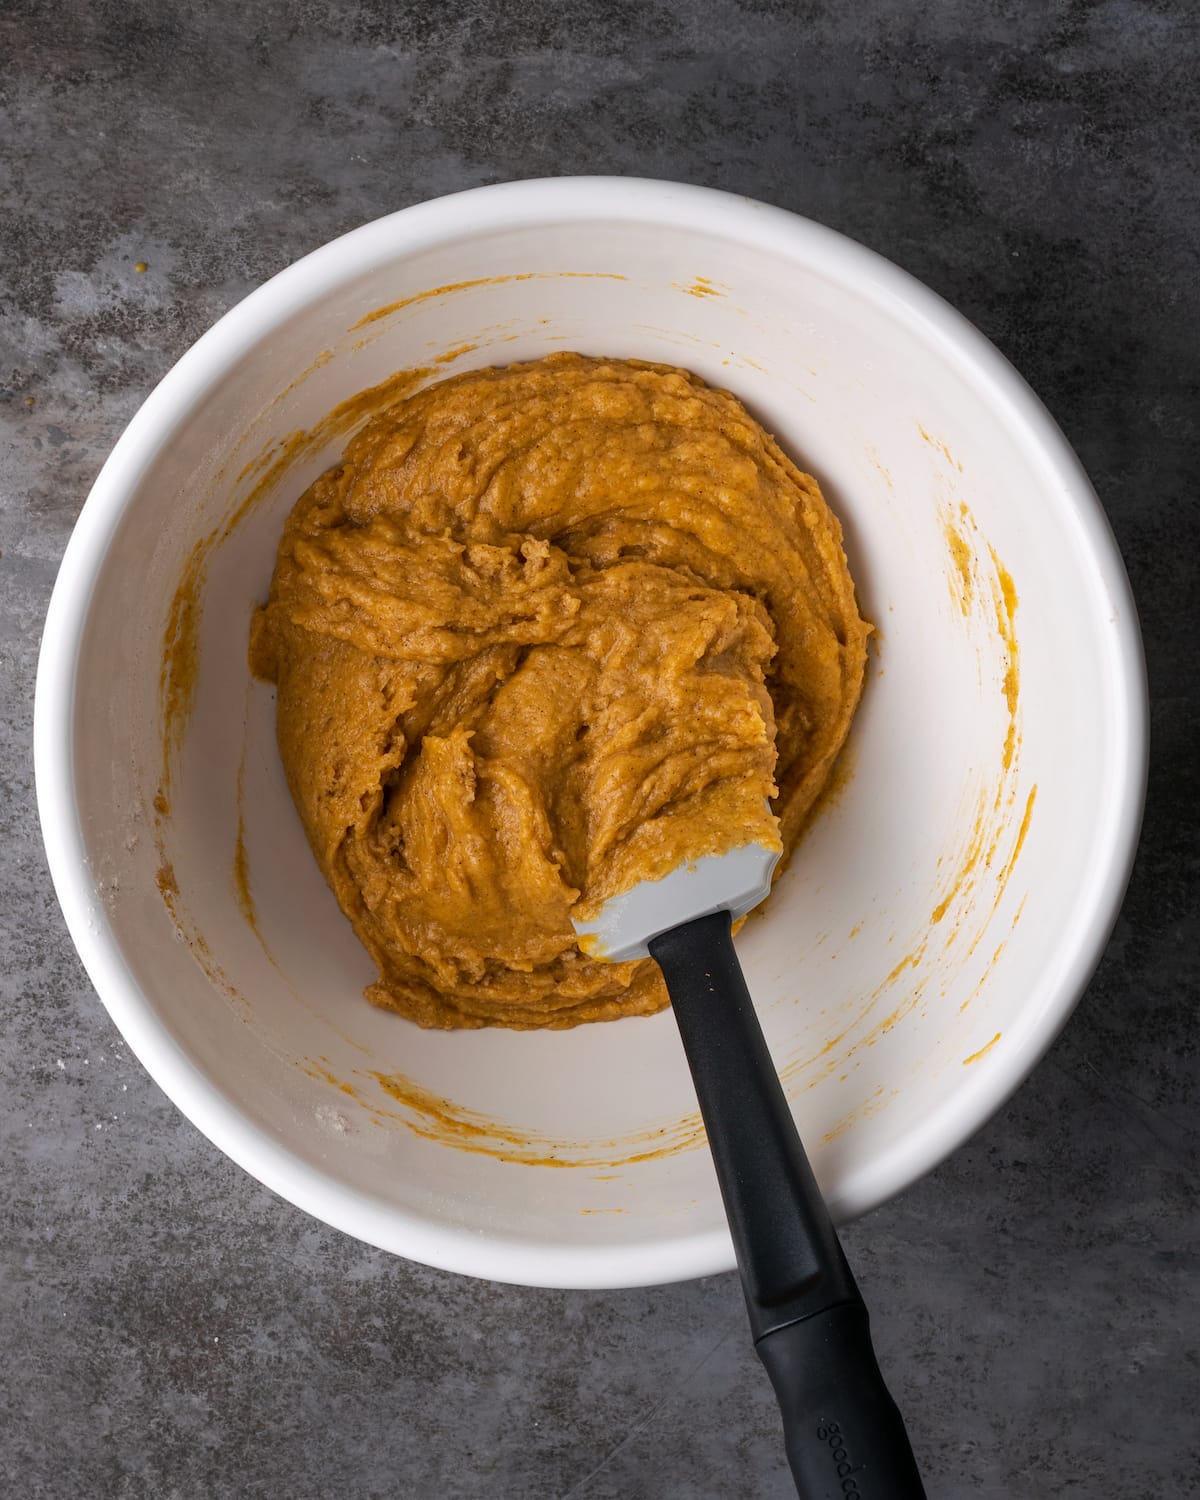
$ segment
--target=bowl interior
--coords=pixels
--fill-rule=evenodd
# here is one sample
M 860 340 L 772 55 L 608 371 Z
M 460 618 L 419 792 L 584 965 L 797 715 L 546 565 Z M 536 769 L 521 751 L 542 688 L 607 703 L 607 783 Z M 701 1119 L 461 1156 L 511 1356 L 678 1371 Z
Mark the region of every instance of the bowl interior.
M 428 367 L 429 376 L 566 349 L 679 363 L 733 390 L 823 488 L 842 521 L 863 611 L 878 626 L 865 696 L 836 785 L 764 911 L 748 921 L 738 945 L 774 1056 L 834 1214 L 853 1216 L 913 1180 L 1001 1099 L 1065 1012 L 1114 857 L 1096 815 L 1128 780 L 1126 687 L 1116 657 L 1127 620 L 1095 553 L 1103 541 L 1029 424 L 1037 404 L 953 317 L 872 257 L 813 227 L 741 205 L 717 216 L 693 197 L 612 201 L 592 214 L 461 217 L 454 226 L 398 215 L 298 266 L 233 314 L 152 399 L 97 487 L 94 536 L 71 704 L 71 768 L 92 899 L 86 915 L 124 971 L 100 988 L 123 1026 L 153 1025 L 153 1072 L 204 1081 L 188 1112 L 253 1171 L 341 1227 L 407 1254 L 510 1279 L 596 1285 L 692 1274 L 732 1264 L 723 1213 L 670 1014 L 554 1033 L 428 1033 L 366 1004 L 360 993 L 374 973 L 311 859 L 277 759 L 271 690 L 248 679 L 245 645 L 252 607 L 265 596 L 283 518 L 306 485 L 341 452 L 347 426 L 319 427 L 335 405 L 403 368 Z M 164 773 L 163 641 L 175 631 L 175 730 Z

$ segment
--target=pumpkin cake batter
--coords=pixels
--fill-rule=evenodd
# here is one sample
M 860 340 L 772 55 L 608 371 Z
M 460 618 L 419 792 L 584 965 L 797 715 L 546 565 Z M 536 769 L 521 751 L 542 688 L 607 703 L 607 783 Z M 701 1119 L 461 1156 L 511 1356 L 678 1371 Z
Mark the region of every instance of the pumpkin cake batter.
M 286 523 L 267 604 L 255 614 L 250 653 L 254 672 L 278 685 L 277 732 L 283 764 L 312 849 L 341 906 L 380 970 L 367 998 L 430 1027 L 561 1027 L 660 1010 L 667 994 L 653 961 L 608 965 L 579 951 L 570 915 L 593 916 L 605 899 L 687 860 L 753 840 L 790 850 L 834 764 L 861 693 L 869 627 L 860 619 L 837 522 L 818 491 L 733 396 L 669 366 L 557 354 L 533 362 L 460 374 L 397 401 L 374 417 L 299 501 Z

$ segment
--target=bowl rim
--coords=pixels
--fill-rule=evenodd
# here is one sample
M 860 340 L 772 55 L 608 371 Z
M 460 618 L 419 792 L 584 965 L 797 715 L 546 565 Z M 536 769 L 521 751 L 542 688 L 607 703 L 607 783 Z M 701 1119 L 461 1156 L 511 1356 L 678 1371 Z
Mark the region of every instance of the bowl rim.
M 253 1177 L 312 1216 L 379 1248 L 444 1270 L 518 1284 L 565 1288 L 619 1288 L 675 1281 L 733 1269 L 733 1249 L 725 1227 L 630 1245 L 571 1245 L 457 1228 L 384 1204 L 307 1162 L 247 1118 L 178 1043 L 125 962 L 92 879 L 76 800 L 74 710 L 80 649 L 93 593 L 129 497 L 150 465 L 214 382 L 274 327 L 337 286 L 377 266 L 455 239 L 546 222 L 670 223 L 768 249 L 870 297 L 970 371 L 1073 518 L 1080 543 L 1113 610 L 1104 660 L 1114 702 L 1110 786 L 1095 814 L 1096 857 L 1064 931 L 1052 978 L 1052 996 L 1006 1046 L 982 1061 L 969 1082 L 870 1168 L 856 1195 L 830 1199 L 834 1217 L 844 1221 L 872 1209 L 919 1180 L 967 1140 L 1014 1093 L 1052 1043 L 1087 987 L 1118 915 L 1135 854 L 1143 808 L 1148 756 L 1148 699 L 1145 667 L 1134 599 L 1118 549 L 1099 499 L 1064 435 L 1028 384 L 980 331 L 932 290 L 881 255 L 832 229 L 783 209 L 710 188 L 616 175 L 527 179 L 475 188 L 410 206 L 361 226 L 297 260 L 238 303 L 188 349 L 155 387 L 124 430 L 91 488 L 64 553 L 46 617 L 37 668 L 34 720 L 34 762 L 39 815 L 51 875 L 67 927 L 93 986 L 128 1045 L 161 1089 L 198 1129 Z

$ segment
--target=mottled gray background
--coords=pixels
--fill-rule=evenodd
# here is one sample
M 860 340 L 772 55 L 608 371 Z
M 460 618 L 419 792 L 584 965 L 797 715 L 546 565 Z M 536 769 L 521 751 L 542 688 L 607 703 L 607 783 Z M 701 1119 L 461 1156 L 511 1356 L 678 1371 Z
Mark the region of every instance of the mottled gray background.
M 772 1400 L 746 1339 L 732 1277 L 641 1292 L 564 1295 L 469 1282 L 385 1257 L 309 1220 L 236 1170 L 166 1103 L 122 1045 L 79 967 L 53 899 L 35 819 L 29 744 L 36 647 L 57 561 L 99 463 L 150 387 L 199 333 L 254 285 L 337 233 L 415 200 L 508 177 L 597 171 L 652 175 L 737 189 L 823 220 L 891 256 L 959 305 L 1028 375 L 1084 458 L 1119 536 L 1143 613 L 1156 738 L 1144 841 L 1124 913 L 1092 988 L 1062 1039 L 1013 1103 L 933 1177 L 846 1233 L 933 1497 L 1200 1495 L 1197 1156 L 1197 649 L 1198 9 L 1188 0 L 793 0 L 608 0 L 389 4 L 382 0 L 5 0 L 0 15 L 0 727 L 0 1490 L 14 1497 L 221 1497 L 575 1500 L 753 1500 L 790 1495 Z

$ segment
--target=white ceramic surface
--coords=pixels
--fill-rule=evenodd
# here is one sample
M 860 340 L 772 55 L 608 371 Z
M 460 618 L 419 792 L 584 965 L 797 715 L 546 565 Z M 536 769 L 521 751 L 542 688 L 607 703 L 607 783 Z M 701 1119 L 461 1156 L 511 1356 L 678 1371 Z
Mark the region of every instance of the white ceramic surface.
M 1085 986 L 1116 912 L 1136 840 L 1145 767 L 1144 680 L 1136 620 L 1123 569 L 1094 494 L 1060 433 L 1024 383 L 984 339 L 932 293 L 879 257 L 819 226 L 747 200 L 683 186 L 615 179 L 567 179 L 490 187 L 405 210 L 320 249 L 247 298 L 191 349 L 143 405 L 96 482 L 65 556 L 46 626 L 36 698 L 36 776 L 48 857 L 71 932 L 105 1006 L 158 1084 L 219 1147 L 276 1191 L 338 1228 L 402 1255 L 467 1273 L 538 1285 L 613 1286 L 687 1277 L 732 1266 L 730 1241 L 670 1015 L 555 1033 L 425 1033 L 361 1000 L 372 970 L 311 861 L 276 758 L 271 691 L 247 679 L 246 636 L 253 604 L 264 595 L 284 514 L 344 439 L 301 457 L 221 540 L 220 532 L 256 479 L 247 462 L 391 372 L 451 353 L 437 373 L 567 349 L 680 363 L 737 392 L 824 489 L 842 518 L 863 607 L 880 632 L 841 784 L 738 949 L 819 1178 L 839 1220 L 859 1214 L 915 1181 L 1003 1102 L 1045 1049 Z M 199 608 L 199 681 L 170 772 L 170 816 L 152 809 L 162 772 L 161 649 L 172 600 L 190 557 Z M 240 805 L 258 932 L 245 919 L 234 876 Z M 1019 687 L 1011 667 L 1002 566 L 1015 586 Z M 448 1103 L 387 1093 L 374 1075 L 401 1074 Z M 179 885 L 172 916 L 158 886 L 166 862 Z

